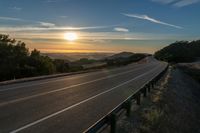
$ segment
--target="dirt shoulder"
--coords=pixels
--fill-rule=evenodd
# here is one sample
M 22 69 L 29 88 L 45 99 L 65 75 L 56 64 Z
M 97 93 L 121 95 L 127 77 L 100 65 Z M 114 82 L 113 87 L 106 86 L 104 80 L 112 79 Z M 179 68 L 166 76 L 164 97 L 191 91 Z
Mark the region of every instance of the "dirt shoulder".
M 182 133 L 200 133 L 200 92 L 200 84 L 191 77 L 184 73 L 182 70 L 173 68 L 170 67 L 169 71 L 167 73 L 156 86 L 155 88 L 147 98 L 143 99 L 142 105 L 140 107 L 134 106 L 132 114 L 129 118 L 124 117 L 118 121 L 118 132 L 123 133 Z

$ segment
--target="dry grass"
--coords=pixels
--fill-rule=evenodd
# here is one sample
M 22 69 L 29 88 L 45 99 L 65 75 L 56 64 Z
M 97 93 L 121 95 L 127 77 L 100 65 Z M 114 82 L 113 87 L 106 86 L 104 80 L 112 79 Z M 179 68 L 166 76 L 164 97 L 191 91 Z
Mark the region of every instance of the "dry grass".
M 148 98 L 143 99 L 142 105 L 137 109 L 133 111 L 131 117 L 129 118 L 124 117 L 124 118 L 120 120 L 118 126 L 119 126 L 118 131 L 120 133 L 200 133 L 200 98 L 199 100 L 200 92 L 200 85 L 191 78 L 183 73 L 178 69 L 171 69 L 168 73 L 156 87 L 148 97 Z

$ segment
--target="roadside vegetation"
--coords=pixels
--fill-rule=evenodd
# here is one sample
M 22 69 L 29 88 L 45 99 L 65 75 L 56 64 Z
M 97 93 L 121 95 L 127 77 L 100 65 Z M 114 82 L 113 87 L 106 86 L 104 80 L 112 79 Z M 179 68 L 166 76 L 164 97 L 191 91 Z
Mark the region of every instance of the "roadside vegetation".
M 156 52 L 155 51 L 154 57 L 160 60 L 165 61 L 172 63 L 188 62 L 192 62 L 198 57 L 200 57 L 200 40 L 196 40 L 198 41 L 190 41 L 192 42 L 186 41 L 178 41 L 167 46 L 160 50 Z
M 175 69 L 171 66 L 167 73 L 155 87 L 152 91 L 150 95 L 142 100 L 142 104 L 138 107 L 139 106 L 133 106 L 132 114 L 130 118 L 125 117 L 120 120 L 118 124 L 118 129 L 119 133 L 200 133 L 199 124 L 200 126 L 200 98 L 199 100 L 200 93 L 199 88 L 200 90 L 200 84 L 179 69 Z
M 98 60 L 83 58 L 76 61 L 71 61 L 63 59 L 53 59 L 40 53 L 41 52 L 36 49 L 35 49 L 31 51 L 27 48 L 25 43 L 11 38 L 7 35 L 0 34 L 0 81 L 10 80 L 28 77 L 40 76 L 45 75 L 55 74 L 59 73 L 74 72 L 91 69 L 97 69 L 101 68 L 117 66 L 126 65 L 130 63 L 138 61 L 147 56 L 143 54 L 134 54 L 132 53 L 130 57 L 122 57 L 118 55 L 122 55 L 125 53 L 117 54 L 118 56 L 113 55 L 114 58 L 110 59 L 104 59 Z
M 179 68 L 184 72 L 189 75 L 194 79 L 200 83 L 200 63 L 194 63 L 190 64 L 179 64 L 178 63 L 177 68 Z
M 46 56 L 41 56 L 40 52 L 38 50 L 34 49 L 33 51 L 29 52 L 28 48 L 26 48 L 26 44 L 25 43 L 20 41 L 16 41 L 15 39 L 11 39 L 8 35 L 0 35 L 0 80 L 6 80 L 18 78 L 28 77 L 42 75 L 53 74 L 56 70 L 56 68 L 53 63 L 54 63 L 51 59 Z

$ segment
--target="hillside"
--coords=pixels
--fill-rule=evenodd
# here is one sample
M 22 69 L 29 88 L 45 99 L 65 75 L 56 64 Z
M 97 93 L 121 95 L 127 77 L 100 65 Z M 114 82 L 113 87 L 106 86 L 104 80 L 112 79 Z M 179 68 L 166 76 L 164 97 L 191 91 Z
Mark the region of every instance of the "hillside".
M 105 60 L 109 66 L 115 66 L 126 65 L 131 63 L 136 62 L 146 57 L 147 56 L 149 55 L 145 54 L 137 53 L 127 52 L 120 52 L 122 53 L 115 54 L 111 56 L 106 58 Z
M 180 62 L 190 62 L 194 61 L 197 57 L 200 57 L 200 40 L 196 40 L 198 41 L 190 41 L 192 42 L 184 41 L 178 41 L 167 46 L 160 50 L 156 52 L 155 53 L 154 55 L 157 59 L 169 62 L 179 63 Z
M 124 58 L 128 58 L 132 56 L 133 55 L 135 54 L 131 52 L 120 52 L 122 53 L 118 53 L 111 56 L 107 57 L 107 59 L 111 59 Z
M 83 58 L 98 60 L 103 59 L 109 56 L 113 55 L 113 53 L 42 53 L 42 54 L 47 56 L 51 58 L 52 59 L 60 59 L 72 61 L 75 61 L 80 59 Z

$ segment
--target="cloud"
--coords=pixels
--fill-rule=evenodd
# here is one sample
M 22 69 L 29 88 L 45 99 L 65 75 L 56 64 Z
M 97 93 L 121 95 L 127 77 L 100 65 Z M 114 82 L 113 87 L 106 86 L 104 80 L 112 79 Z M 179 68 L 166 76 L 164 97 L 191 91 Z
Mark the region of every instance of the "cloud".
M 182 36 L 181 35 L 173 34 L 163 34 L 145 33 L 141 33 L 143 32 L 138 33 L 134 32 L 135 33 L 129 32 L 125 34 L 124 34 L 120 32 L 96 32 L 80 31 L 75 32 L 79 35 L 79 39 L 80 41 L 89 40 L 93 40 L 93 44 L 96 40 L 96 42 L 106 43 L 111 40 L 164 40 L 168 39 L 177 40 L 177 38 L 180 38 L 181 40 Z M 19 32 L 16 34 L 15 32 L 9 31 L 4 32 L 7 34 L 16 36 L 17 39 L 24 40 L 33 40 L 31 41 L 37 40 L 41 40 L 41 41 L 45 40 L 49 40 L 48 43 L 51 43 L 51 41 L 56 40 L 56 41 L 61 40 L 63 40 L 63 37 L 65 32 L 59 31 L 49 31 L 37 32 L 31 31 Z M 104 41 L 105 40 L 107 41 Z
M 1 17 L 0 15 L 0 20 L 15 21 L 23 21 L 23 19 L 12 17 Z
M 176 0 L 150 0 L 153 2 L 157 2 L 163 4 L 167 4 L 171 3 L 175 1 L 178 1 Z
M 20 21 L 29 22 L 38 23 L 42 26 L 54 26 L 55 24 L 47 22 L 37 21 L 27 20 L 19 18 L 12 17 L 8 17 L 0 16 L 0 20 L 11 21 Z
M 179 1 L 172 5 L 178 7 L 182 7 L 186 6 L 200 2 L 200 0 L 183 0 Z
M 44 2 L 51 3 L 58 2 L 58 0 L 47 0 Z
M 22 8 L 18 7 L 14 6 L 16 7 L 11 7 L 10 9 L 18 11 L 22 10 Z
M 157 20 L 146 15 L 131 14 L 127 14 L 123 13 L 122 14 L 128 17 L 136 18 L 145 20 L 155 23 L 168 26 L 173 27 L 179 29 L 183 29 L 183 27 L 175 25 L 160 21 L 161 20 Z
M 97 29 L 102 29 L 110 27 L 108 26 L 98 26 L 82 27 L 62 27 L 56 26 L 52 24 L 52 26 L 49 24 L 50 25 L 46 24 L 45 23 L 45 27 L 43 24 L 44 27 L 35 26 L 31 26 L 17 27 L 10 27 L 12 26 L 7 27 L 3 26 L 5 27 L 0 27 L 0 31 L 11 31 L 15 32 L 26 31 L 59 31 L 74 30 L 78 30 L 76 31 L 82 30 Z
M 129 30 L 125 28 L 119 27 L 114 28 L 115 31 L 122 32 L 129 32 Z
M 20 26 L 0 26 L 0 31 L 5 31 L 3 32 L 7 31 L 11 32 L 11 31 L 15 32 L 14 31 L 18 32 L 23 31 L 55 31 L 72 30 L 82 30 L 99 29 L 103 29 L 113 27 L 117 25 L 98 26 L 83 26 L 73 27 L 61 26 L 57 26 L 56 24 L 48 22 L 38 21 L 27 20 L 19 18 L 9 17 L 4 17 L 0 16 L 0 20 L 9 21 L 19 21 L 31 23 L 31 24 Z
M 41 26 L 48 27 L 54 27 L 55 25 L 56 24 L 45 22 L 38 22 Z
M 48 3 L 52 3 L 64 1 L 69 1 L 67 0 L 45 0 L 44 2 Z
M 63 15 L 58 17 L 62 18 L 68 18 L 68 16 L 67 16 L 66 16 Z
M 0 20 L 9 21 L 16 21 L 29 22 L 39 24 L 40 26 L 47 27 L 54 27 L 55 25 L 55 24 L 47 22 L 37 21 L 27 20 L 19 18 L 11 17 L 5 17 L 1 16 L 3 17 L 0 16 Z
M 200 2 L 200 0 L 152 0 L 150 1 L 155 2 L 163 4 L 169 4 L 176 7 L 181 7 L 188 6 L 192 4 L 194 4 Z

